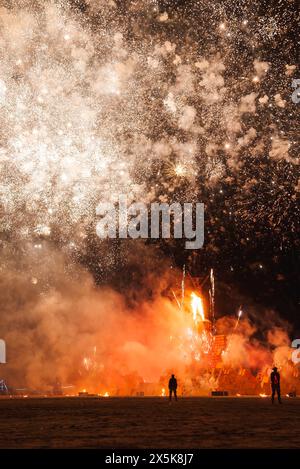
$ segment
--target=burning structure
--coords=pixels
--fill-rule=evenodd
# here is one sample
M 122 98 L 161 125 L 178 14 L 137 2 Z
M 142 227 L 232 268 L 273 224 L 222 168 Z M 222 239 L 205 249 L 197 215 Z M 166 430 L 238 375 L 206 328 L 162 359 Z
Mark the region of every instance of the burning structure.
M 116 370 L 116 363 L 112 364 L 114 371 L 97 363 L 97 351 L 95 347 L 93 353 L 82 361 L 81 375 L 82 383 L 95 392 L 100 389 L 102 396 L 165 396 L 170 374 L 174 372 L 179 379 L 179 394 L 183 396 L 220 395 L 267 395 L 269 391 L 269 376 L 274 359 L 282 365 L 284 392 L 289 392 L 293 389 L 299 389 L 300 383 L 298 370 L 291 361 L 291 351 L 288 346 L 283 331 L 274 330 L 273 344 L 282 345 L 273 350 L 262 347 L 257 341 L 251 342 L 252 327 L 240 308 L 235 317 L 215 319 L 214 293 L 215 285 L 213 269 L 204 280 L 192 278 L 185 280 L 185 267 L 180 289 L 170 288 L 164 301 L 154 305 L 156 327 L 159 327 L 158 316 L 167 322 L 162 325 L 163 337 L 149 325 L 147 317 L 146 322 L 151 334 L 158 335 L 153 342 L 135 338 L 135 333 L 130 332 L 122 347 L 123 359 L 119 355 L 115 362 L 121 363 L 121 372 Z M 153 365 L 145 353 L 155 356 L 159 361 L 154 368 L 154 373 L 149 373 Z M 208 302 L 201 292 L 204 282 L 209 280 Z M 125 373 L 124 362 L 129 365 L 131 369 L 130 373 Z M 223 320 L 228 321 L 225 328 Z
M 152 284 L 154 295 L 152 299 L 144 299 L 132 306 L 126 303 L 123 296 L 110 289 L 95 289 L 92 283 L 83 276 L 78 284 L 66 284 L 63 276 L 57 279 L 56 291 L 39 297 L 34 310 L 36 325 L 33 329 L 32 315 L 27 327 L 27 346 L 11 339 L 18 336 L 13 324 L 6 326 L 6 337 L 10 345 L 10 360 L 2 369 L 3 377 L 10 385 L 16 387 L 25 384 L 27 395 L 30 389 L 42 389 L 44 393 L 55 395 L 77 395 L 80 391 L 82 396 L 97 395 L 105 397 L 114 396 L 165 396 L 170 373 L 175 373 L 179 384 L 178 394 L 184 396 L 210 395 L 212 391 L 226 391 L 231 395 L 252 395 L 269 394 L 269 374 L 274 363 L 279 367 L 282 378 L 283 393 L 299 392 L 299 370 L 291 360 L 291 350 L 288 336 L 284 330 L 274 326 L 266 331 L 267 345 L 255 338 L 255 327 L 240 307 L 236 315 L 220 317 L 215 311 L 215 283 L 213 270 L 205 279 L 185 278 L 185 268 L 182 274 L 177 271 L 168 276 L 163 274 L 160 285 Z M 32 305 L 31 295 L 28 302 L 24 297 L 24 311 Z M 40 343 L 40 354 L 31 353 L 36 347 Z M 20 277 L 15 275 L 14 284 L 17 288 Z M 63 291 L 64 300 L 61 304 L 61 292 Z M 52 376 L 57 376 L 54 384 Z M 47 368 L 43 365 L 47 359 Z

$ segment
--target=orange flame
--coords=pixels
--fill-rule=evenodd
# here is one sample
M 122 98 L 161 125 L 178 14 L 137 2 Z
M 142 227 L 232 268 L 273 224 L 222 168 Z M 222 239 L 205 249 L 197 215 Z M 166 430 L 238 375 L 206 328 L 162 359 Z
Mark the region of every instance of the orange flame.
M 191 307 L 192 309 L 194 322 L 197 324 L 201 319 L 201 321 L 205 320 L 204 310 L 202 298 L 197 295 L 195 294 L 197 293 L 192 292 L 191 295 Z

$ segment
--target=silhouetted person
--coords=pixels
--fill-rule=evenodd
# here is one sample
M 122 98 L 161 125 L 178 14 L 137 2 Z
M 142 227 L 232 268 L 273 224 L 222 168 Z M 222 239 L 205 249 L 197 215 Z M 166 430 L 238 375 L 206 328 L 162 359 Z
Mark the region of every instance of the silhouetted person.
M 170 402 L 172 398 L 172 393 L 174 393 L 175 400 L 177 401 L 177 381 L 174 375 L 173 373 L 169 381 L 169 398 Z
M 272 372 L 271 375 L 271 379 L 272 397 L 272 405 L 274 402 L 275 393 L 277 393 L 278 398 L 278 402 L 281 404 L 280 385 L 280 375 L 278 371 L 277 372 L 277 367 L 274 367 Z

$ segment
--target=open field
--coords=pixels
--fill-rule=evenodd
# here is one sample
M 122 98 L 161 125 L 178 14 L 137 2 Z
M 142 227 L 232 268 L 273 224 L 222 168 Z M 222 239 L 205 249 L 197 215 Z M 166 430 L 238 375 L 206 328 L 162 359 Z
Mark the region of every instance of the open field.
M 164 448 L 300 448 L 300 398 L 285 399 L 282 406 L 277 404 L 271 405 L 269 398 L 232 398 L 185 398 L 170 404 L 166 398 L 56 398 L 0 399 L 0 448 Z

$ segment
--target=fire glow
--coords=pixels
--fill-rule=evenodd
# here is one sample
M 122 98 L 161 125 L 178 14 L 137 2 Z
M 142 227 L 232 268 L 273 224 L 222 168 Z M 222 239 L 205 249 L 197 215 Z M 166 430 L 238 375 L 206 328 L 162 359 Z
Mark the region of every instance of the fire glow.
M 118 375 L 110 369 L 110 364 L 98 363 L 97 346 L 93 347 L 91 355 L 84 358 L 83 371 L 88 387 L 96 392 L 103 377 L 108 391 L 99 395 L 105 397 L 123 395 L 141 396 L 154 395 L 165 397 L 169 375 L 174 372 L 178 378 L 182 395 L 208 395 L 212 390 L 225 389 L 235 396 L 256 395 L 263 398 L 268 396 L 269 376 L 273 360 L 271 354 L 259 349 L 265 363 L 257 376 L 243 365 L 244 353 L 248 354 L 249 364 L 254 358 L 258 363 L 258 352 L 244 336 L 244 331 L 249 325 L 240 307 L 229 323 L 227 318 L 226 334 L 213 334 L 213 324 L 209 318 L 212 312 L 212 304 L 206 312 L 203 295 L 197 290 L 192 290 L 185 283 L 183 302 L 178 301 L 179 292 L 172 289 L 172 300 L 165 301 L 154 306 L 155 314 L 152 318 L 156 322 L 160 317 L 161 329 L 154 330 L 148 318 L 143 319 L 146 330 L 152 330 L 151 338 L 155 341 L 149 345 L 151 351 L 149 356 L 144 355 L 145 345 L 137 338 L 136 331 L 143 331 L 138 323 L 125 332 L 125 343 L 121 348 L 123 357 L 114 356 L 114 360 L 124 368 L 125 362 L 129 373 L 127 377 Z M 218 330 L 223 323 L 222 319 L 216 322 Z M 155 360 L 159 356 L 163 357 L 164 366 L 160 366 L 161 359 Z M 156 357 L 154 361 L 150 361 L 152 357 Z M 89 367 L 85 366 L 88 361 Z

